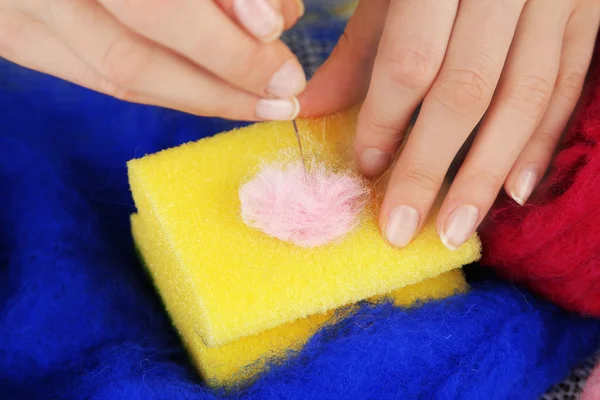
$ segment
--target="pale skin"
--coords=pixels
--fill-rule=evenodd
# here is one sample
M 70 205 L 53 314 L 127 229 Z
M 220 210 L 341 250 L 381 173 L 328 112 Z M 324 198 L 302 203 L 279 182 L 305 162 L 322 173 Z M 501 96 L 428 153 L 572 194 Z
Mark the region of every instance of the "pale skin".
M 306 80 L 298 60 L 279 38 L 284 29 L 294 24 L 303 12 L 302 2 L 293 0 L 0 0 L 0 56 L 22 65 L 127 101 L 163 106 L 199 115 L 241 120 L 287 120 L 295 117 L 300 109 L 295 96 L 304 90 Z
M 279 38 L 283 30 L 293 25 L 304 11 L 300 1 L 291 0 L 0 0 L 0 55 L 19 64 L 128 101 L 158 105 L 200 115 L 246 120 L 284 120 L 336 112 L 362 101 L 355 141 L 355 152 L 360 170 L 374 180 L 392 167 L 379 218 L 382 233 L 392 246 L 405 247 L 416 236 L 431 211 L 450 165 L 477 124 L 480 128 L 438 212 L 436 227 L 443 242 L 450 250 L 460 247 L 481 223 L 502 188 L 519 204 L 525 204 L 546 171 L 559 140 L 581 95 L 600 24 L 600 0 L 362 0 L 334 52 L 308 84 L 295 57 Z M 422 110 L 401 152 L 397 154 L 410 120 L 419 103 Z

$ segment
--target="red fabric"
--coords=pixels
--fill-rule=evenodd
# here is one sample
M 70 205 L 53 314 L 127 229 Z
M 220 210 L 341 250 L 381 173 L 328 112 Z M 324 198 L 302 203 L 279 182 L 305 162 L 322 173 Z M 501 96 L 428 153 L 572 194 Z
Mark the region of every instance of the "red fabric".
M 484 246 L 483 263 L 492 267 L 502 276 L 525 285 L 546 298 L 567 309 L 594 316 L 600 317 L 600 81 L 600 66 L 596 61 L 590 71 L 589 91 L 585 96 L 549 173 L 528 204 L 522 207 L 504 197 L 497 202 L 480 231 Z

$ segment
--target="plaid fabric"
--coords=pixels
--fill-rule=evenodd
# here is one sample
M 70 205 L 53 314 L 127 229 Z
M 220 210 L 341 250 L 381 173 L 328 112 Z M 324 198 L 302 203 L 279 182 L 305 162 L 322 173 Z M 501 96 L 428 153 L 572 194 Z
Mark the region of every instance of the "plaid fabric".
M 592 357 L 573 370 L 573 371 L 568 378 L 552 387 L 540 400 L 577 400 L 581 394 L 586 381 L 599 359 L 598 357 Z
M 322 10 L 318 10 L 304 19 L 295 27 L 284 35 L 283 40 L 298 57 L 308 77 L 313 76 L 316 70 L 327 58 L 335 46 L 339 37 L 343 31 L 346 21 L 344 17 L 330 15 Z M 592 357 L 575 369 L 569 377 L 552 387 L 540 400 L 577 400 L 582 391 L 586 380 L 598 359 Z
M 306 18 L 302 20 L 291 30 L 285 33 L 282 39 L 297 56 L 306 73 L 309 78 L 313 76 L 316 70 L 326 59 L 336 45 L 338 39 L 342 33 L 346 23 L 344 18 L 336 17 L 323 12 L 312 13 L 312 18 Z
M 324 11 L 332 14 L 338 16 L 344 17 L 348 17 L 353 11 L 358 3 L 358 0 L 304 0 L 304 3 L 308 14 L 309 14 L 315 11 Z

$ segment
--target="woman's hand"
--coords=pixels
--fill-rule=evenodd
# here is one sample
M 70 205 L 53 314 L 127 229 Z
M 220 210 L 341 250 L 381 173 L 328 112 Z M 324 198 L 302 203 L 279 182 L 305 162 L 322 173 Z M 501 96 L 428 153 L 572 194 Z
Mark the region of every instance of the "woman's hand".
M 579 99 L 593 52 L 600 21 L 600 0 L 362 0 L 332 56 L 315 76 L 300 99 L 303 114 L 314 115 L 340 110 L 364 99 L 357 126 L 355 152 L 361 170 L 369 177 L 378 176 L 390 167 L 412 115 L 422 101 L 422 108 L 413 129 L 393 168 L 380 214 L 380 225 L 388 241 L 398 247 L 406 246 L 422 226 L 433 205 L 451 163 L 477 124 L 481 123 L 471 148 L 442 205 L 437 218 L 438 233 L 448 248 L 455 249 L 462 245 L 482 221 L 503 186 L 517 203 L 525 203 L 546 170 L 559 139 Z
M 306 81 L 301 67 L 294 55 L 278 38 L 284 29 L 293 25 L 303 12 L 302 1 L 296 0 L 0 0 L 0 56 L 22 65 L 128 101 L 157 105 L 200 115 L 246 120 L 285 120 L 294 118 L 300 110 L 295 96 L 304 89 Z

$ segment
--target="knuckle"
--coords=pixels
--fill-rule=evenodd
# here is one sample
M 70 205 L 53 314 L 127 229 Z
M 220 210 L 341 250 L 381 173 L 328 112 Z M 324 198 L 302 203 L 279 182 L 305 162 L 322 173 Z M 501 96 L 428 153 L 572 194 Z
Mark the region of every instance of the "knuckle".
M 421 166 L 413 166 L 406 169 L 401 172 L 400 179 L 415 185 L 423 190 L 429 194 L 435 194 L 442 183 L 440 177 Z
M 443 106 L 453 113 L 463 117 L 474 118 L 479 118 L 485 111 L 489 104 L 493 91 L 487 74 L 479 70 L 473 69 L 469 70 L 449 70 L 444 73 L 439 88 L 434 92 L 436 100 Z
M 365 107 L 364 112 L 361 116 L 365 115 L 361 120 L 361 128 L 358 132 L 366 132 L 370 140 L 378 143 L 394 141 L 400 139 L 400 130 L 397 121 L 391 121 L 372 111 L 370 107 Z
M 553 87 L 547 79 L 533 75 L 531 76 L 525 76 L 521 78 L 516 82 L 507 84 L 505 95 L 505 102 L 512 108 L 531 118 L 536 119 L 544 113 L 552 92 Z
M 577 101 L 581 94 L 585 80 L 585 73 L 579 72 L 581 71 L 571 70 L 559 75 L 557 82 L 555 92 L 560 96 L 570 101 Z
M 102 61 L 99 72 L 112 83 L 118 86 L 129 87 L 133 86 L 138 77 L 150 62 L 150 50 L 142 44 L 129 40 L 123 41 L 115 41 L 107 50 Z
M 411 90 L 417 90 L 422 91 L 427 89 L 433 81 L 438 71 L 437 51 L 430 46 L 424 45 L 420 49 L 410 48 L 405 48 L 382 54 L 382 67 L 384 72 L 393 85 Z

